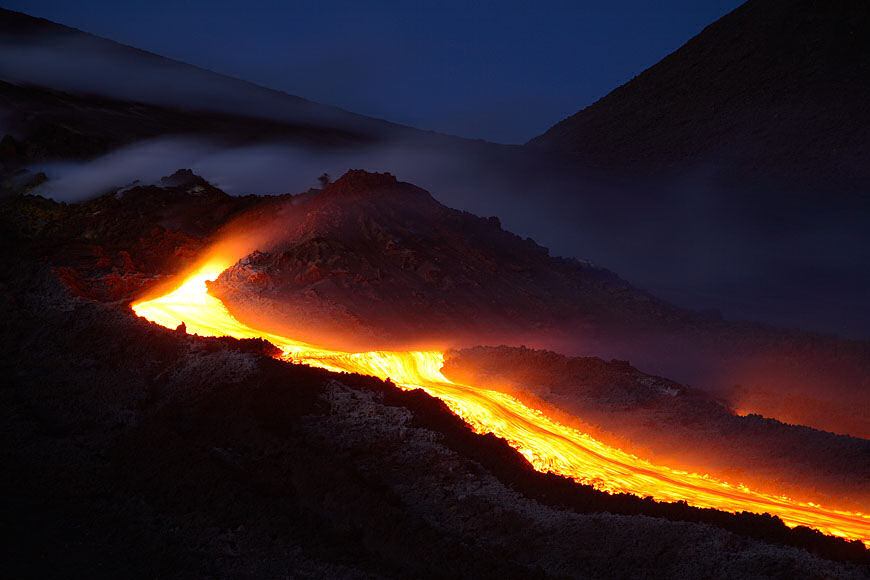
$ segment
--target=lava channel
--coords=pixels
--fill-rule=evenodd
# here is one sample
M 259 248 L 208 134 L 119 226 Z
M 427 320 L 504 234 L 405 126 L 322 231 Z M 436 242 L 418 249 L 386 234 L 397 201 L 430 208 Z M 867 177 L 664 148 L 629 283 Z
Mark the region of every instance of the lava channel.
M 175 328 L 183 322 L 188 332 L 206 336 L 229 336 L 237 338 L 263 338 L 281 349 L 280 358 L 334 371 L 360 373 L 391 380 L 403 389 L 422 389 L 443 401 L 478 433 L 492 433 L 504 439 L 541 472 L 552 472 L 611 493 L 623 492 L 670 502 L 682 500 L 693 506 L 716 509 L 734 513 L 743 511 L 776 515 L 788 526 L 806 526 L 849 540 L 859 539 L 870 548 L 870 515 L 826 508 L 815 503 L 795 501 L 787 497 L 756 492 L 743 485 L 724 482 L 705 475 L 672 469 L 652 463 L 602 443 L 587 434 L 554 421 L 539 411 L 531 409 L 507 394 L 452 382 L 441 373 L 443 353 L 436 351 L 380 351 L 349 353 L 325 349 L 246 326 L 235 319 L 221 301 L 207 293 L 206 281 L 214 279 L 236 261 L 228 257 L 212 257 L 187 277 L 175 290 L 157 298 L 132 304 L 137 315 L 166 327 Z

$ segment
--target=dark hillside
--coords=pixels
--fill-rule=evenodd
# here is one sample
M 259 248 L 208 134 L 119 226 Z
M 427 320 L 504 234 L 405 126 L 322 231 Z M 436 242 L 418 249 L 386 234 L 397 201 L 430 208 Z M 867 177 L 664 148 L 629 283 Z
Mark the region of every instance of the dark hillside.
M 704 166 L 718 169 L 742 183 L 750 179 L 783 179 L 795 185 L 809 179 L 814 185 L 838 185 L 865 192 L 870 179 L 867 151 L 870 146 L 870 4 L 859 0 L 816 2 L 809 0 L 751 0 L 709 26 L 668 57 L 593 104 L 556 125 L 528 144 L 570 156 L 578 165 L 653 175 L 672 174 Z
M 286 123 L 341 128 L 354 132 L 387 134 L 393 131 L 415 131 L 406 127 L 352 113 L 203 69 L 125 45 L 47 20 L 0 8 L 0 79 L 22 86 L 32 85 L 87 97 L 99 97 L 190 110 L 254 117 Z

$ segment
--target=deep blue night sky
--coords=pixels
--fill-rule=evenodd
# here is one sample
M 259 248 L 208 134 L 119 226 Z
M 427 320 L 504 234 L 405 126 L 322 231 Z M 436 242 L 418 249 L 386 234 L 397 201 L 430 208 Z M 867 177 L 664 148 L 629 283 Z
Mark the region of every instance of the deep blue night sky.
M 125 2 L 99 0 L 11 0 L 4 7 L 42 17 L 156 53 L 352 111 L 426 129 L 500 142 L 520 144 L 615 88 L 671 52 L 710 23 L 739 5 L 740 0 L 613 0 L 609 2 L 491 2 L 449 1 L 424 3 L 335 1 L 257 2 L 231 2 L 192 0 Z

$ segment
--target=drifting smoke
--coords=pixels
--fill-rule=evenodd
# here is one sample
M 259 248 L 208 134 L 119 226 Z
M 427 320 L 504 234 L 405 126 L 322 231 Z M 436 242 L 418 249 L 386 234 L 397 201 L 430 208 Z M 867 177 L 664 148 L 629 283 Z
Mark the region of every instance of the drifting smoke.
M 390 173 L 428 190 L 445 205 L 481 215 L 498 215 L 507 231 L 531 237 L 551 250 L 551 254 L 588 259 L 616 271 L 632 283 L 679 305 L 701 310 L 715 308 L 730 320 L 759 320 L 782 326 L 824 330 L 855 338 L 866 337 L 870 322 L 870 311 L 863 307 L 864 297 L 870 293 L 870 273 L 860 265 L 870 262 L 870 246 L 863 243 L 868 211 L 845 200 L 833 200 L 827 212 L 810 215 L 793 199 L 774 193 L 746 202 L 751 193 L 718 185 L 713 175 L 702 175 L 662 185 L 601 183 L 589 178 L 562 175 L 542 165 L 524 161 L 511 149 L 493 155 L 481 149 L 453 151 L 411 143 L 352 149 L 314 150 L 283 142 L 232 148 L 198 139 L 173 138 L 136 144 L 87 163 L 38 165 L 51 179 L 38 192 L 62 201 L 77 201 L 133 183 L 152 183 L 182 167 L 189 167 L 231 195 L 297 193 L 318 186 L 316 178 L 325 172 L 338 177 L 351 167 Z
M 297 193 L 319 184 L 316 177 L 325 172 L 338 177 L 352 167 L 364 167 L 368 170 L 393 173 L 402 179 L 445 194 L 441 197 L 445 204 L 464 209 L 487 207 L 491 209 L 493 199 L 463 197 L 462 193 L 478 185 L 471 177 L 478 169 L 475 165 L 445 152 L 411 148 L 402 145 L 323 151 L 308 149 L 289 143 L 266 143 L 247 146 L 229 147 L 201 139 L 179 137 L 152 140 L 124 147 L 91 161 L 78 163 L 70 162 L 36 164 L 30 170 L 47 172 L 49 180 L 37 192 L 58 201 L 73 202 L 85 200 L 137 182 L 150 185 L 181 167 L 190 168 L 217 187 L 232 195 Z

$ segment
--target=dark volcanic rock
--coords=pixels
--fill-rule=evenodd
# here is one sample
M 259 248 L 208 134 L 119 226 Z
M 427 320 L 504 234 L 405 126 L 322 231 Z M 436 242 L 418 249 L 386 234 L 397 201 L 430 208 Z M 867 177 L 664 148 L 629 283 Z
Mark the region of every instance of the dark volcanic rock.
M 28 240 L 27 251 L 38 253 L 55 267 L 59 276 L 76 294 L 105 301 L 130 300 L 191 264 L 212 239 L 212 235 L 242 210 L 259 203 L 262 199 L 251 197 L 231 197 L 188 170 L 184 170 L 164 179 L 161 186 L 138 186 L 107 194 L 79 204 L 69 205 L 29 195 L 11 197 L 3 202 L 1 219 L 9 241 Z

